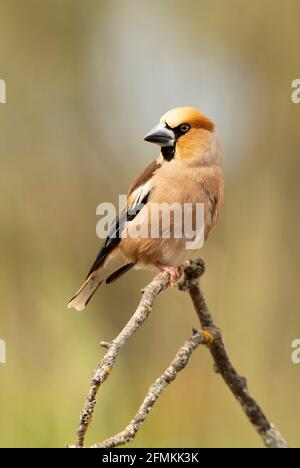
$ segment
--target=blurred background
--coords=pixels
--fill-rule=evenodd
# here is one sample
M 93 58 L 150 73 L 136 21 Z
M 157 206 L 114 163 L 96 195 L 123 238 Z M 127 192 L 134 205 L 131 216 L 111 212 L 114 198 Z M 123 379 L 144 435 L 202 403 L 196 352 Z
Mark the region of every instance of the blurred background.
M 7 82 L 7 104 L 0 106 L 1 261 L 0 266 L 1 291 L 0 336 L 7 344 L 7 365 L 0 365 L 0 445 L 11 447 L 52 447 L 74 442 L 75 430 L 92 372 L 103 352 L 98 343 L 113 338 L 131 315 L 140 297 L 140 288 L 148 282 L 154 273 L 132 271 L 113 285 L 100 289 L 84 313 L 68 310 L 65 305 L 81 283 L 101 243 L 96 236 L 96 206 L 103 201 L 117 202 L 119 193 L 125 193 L 133 178 L 157 155 L 157 148 L 142 141 L 145 133 L 155 125 L 161 115 L 174 106 L 187 105 L 198 107 L 217 122 L 223 148 L 226 195 L 221 221 L 201 253 L 208 266 L 203 285 L 208 304 L 223 333 L 231 357 L 240 372 L 247 376 L 252 393 L 292 446 L 299 446 L 300 367 L 291 363 L 291 342 L 300 336 L 299 289 L 299 233 L 300 107 L 291 102 L 291 81 L 300 77 L 299 30 L 300 4 L 298 0 L 184 0 L 105 0 L 0 0 L 0 78 Z M 260 440 L 218 375 L 213 374 L 210 355 L 203 349 L 194 354 L 189 366 L 165 392 L 131 446 L 164 447 L 261 447 Z M 150 383 L 165 369 L 177 350 L 198 323 L 188 297 L 175 289 L 160 295 L 149 320 L 124 349 L 110 379 L 103 388 L 86 442 L 94 443 L 124 428 L 139 406 Z

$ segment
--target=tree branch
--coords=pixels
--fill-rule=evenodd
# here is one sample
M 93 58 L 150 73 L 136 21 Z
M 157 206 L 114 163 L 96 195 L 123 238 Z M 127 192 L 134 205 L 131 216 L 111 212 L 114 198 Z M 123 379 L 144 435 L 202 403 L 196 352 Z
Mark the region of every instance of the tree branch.
M 203 331 L 207 333 L 212 337 L 209 341 L 209 350 L 213 359 L 216 372 L 220 374 L 234 396 L 240 404 L 247 417 L 261 437 L 264 443 L 267 448 L 288 448 L 288 444 L 273 424 L 269 422 L 263 411 L 248 391 L 246 379 L 237 373 L 230 360 L 224 345 L 220 329 L 215 325 L 199 285 L 199 279 L 203 274 L 205 270 L 205 264 L 200 258 L 195 261 L 190 261 L 185 268 L 185 277 L 178 287 L 184 291 L 188 291 L 193 303 Z
M 120 349 L 125 345 L 128 340 L 144 322 L 148 317 L 151 311 L 155 299 L 158 294 L 168 287 L 169 279 L 169 273 L 159 273 L 147 286 L 143 291 L 142 297 L 137 309 L 118 336 L 110 343 L 102 342 L 102 346 L 108 349 L 100 363 L 94 371 L 88 395 L 81 413 L 79 425 L 77 431 L 77 446 L 81 448 L 84 444 L 85 435 L 93 415 L 94 410 L 96 403 L 96 398 L 99 388 L 107 379 L 116 361 Z
M 170 365 L 160 377 L 151 385 L 145 398 L 142 404 L 132 420 L 124 430 L 117 434 L 99 443 L 92 446 L 91 448 L 114 448 L 131 441 L 135 436 L 141 425 L 166 387 L 177 377 L 178 373 L 186 367 L 193 352 L 199 345 L 205 343 L 205 337 L 195 330 L 193 336 L 188 340 L 184 344 L 179 350 Z
M 142 404 L 134 417 L 125 429 L 119 433 L 103 441 L 93 445 L 92 448 L 112 448 L 126 443 L 133 439 L 155 403 L 163 391 L 176 377 L 181 370 L 185 368 L 193 351 L 201 344 L 206 344 L 212 356 L 216 372 L 220 374 L 245 413 L 249 420 L 256 430 L 267 448 L 289 448 L 287 443 L 274 425 L 270 423 L 260 407 L 248 391 L 246 379 L 238 374 L 231 362 L 225 349 L 221 332 L 214 322 L 207 306 L 199 284 L 199 279 L 204 272 L 205 266 L 203 260 L 199 259 L 187 263 L 184 269 L 184 278 L 179 284 L 180 290 L 189 292 L 202 328 L 202 333 L 195 331 L 193 335 L 179 350 L 168 368 L 151 386 Z M 159 273 L 144 290 L 140 303 L 134 314 L 117 337 L 111 343 L 105 342 L 100 343 L 107 351 L 94 372 L 88 395 L 81 413 L 77 434 L 77 447 L 83 447 L 86 432 L 91 421 L 96 403 L 96 398 L 98 390 L 108 377 L 115 363 L 120 350 L 148 317 L 156 297 L 160 292 L 167 288 L 170 276 L 166 273 Z

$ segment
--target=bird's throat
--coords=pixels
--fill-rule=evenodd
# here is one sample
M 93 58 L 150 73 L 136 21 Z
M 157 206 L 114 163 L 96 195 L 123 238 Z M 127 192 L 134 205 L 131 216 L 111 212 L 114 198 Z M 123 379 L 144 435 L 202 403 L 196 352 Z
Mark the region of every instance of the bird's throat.
M 171 146 L 166 146 L 161 148 L 161 152 L 163 157 L 166 161 L 170 161 L 174 158 L 175 154 L 175 145 Z

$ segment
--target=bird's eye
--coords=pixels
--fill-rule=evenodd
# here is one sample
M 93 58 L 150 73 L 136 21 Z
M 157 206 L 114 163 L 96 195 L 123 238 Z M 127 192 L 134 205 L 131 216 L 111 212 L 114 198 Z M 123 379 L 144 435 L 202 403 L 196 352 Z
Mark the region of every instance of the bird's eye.
M 183 123 L 185 124 L 181 124 L 180 127 L 180 131 L 183 133 L 185 133 L 189 131 L 191 127 L 190 126 L 189 124 Z

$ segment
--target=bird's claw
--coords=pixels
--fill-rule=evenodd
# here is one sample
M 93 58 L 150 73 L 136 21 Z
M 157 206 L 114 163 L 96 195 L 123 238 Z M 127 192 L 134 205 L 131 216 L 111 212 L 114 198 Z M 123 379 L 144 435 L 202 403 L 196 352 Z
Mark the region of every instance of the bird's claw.
M 164 271 L 169 273 L 170 277 L 167 287 L 168 286 L 174 287 L 174 285 L 181 277 L 184 271 L 184 267 L 181 265 L 177 267 L 169 265 L 165 265 L 158 263 L 156 263 L 156 265 L 159 269 L 160 271 Z

